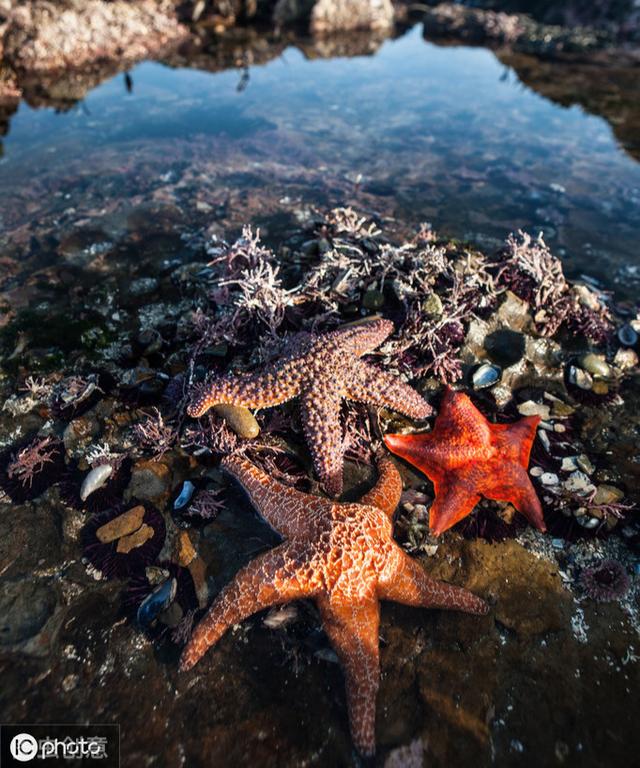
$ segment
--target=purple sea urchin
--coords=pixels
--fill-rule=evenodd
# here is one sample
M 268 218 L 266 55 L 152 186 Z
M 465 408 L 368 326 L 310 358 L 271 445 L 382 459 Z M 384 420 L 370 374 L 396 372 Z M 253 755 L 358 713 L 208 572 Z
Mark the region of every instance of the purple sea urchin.
M 620 599 L 625 596 L 631 584 L 625 568 L 620 562 L 612 559 L 604 559 L 585 568 L 581 573 L 579 579 L 580 585 L 588 597 L 598 602 L 610 602 Z
M 128 505 L 121 504 L 94 515 L 84 527 L 82 533 L 83 548 L 86 559 L 107 578 L 115 578 L 139 573 L 148 565 L 154 562 L 164 544 L 166 529 L 164 518 L 153 506 L 132 500 Z
M 55 483 L 64 467 L 64 448 L 61 441 L 52 436 L 38 437 L 18 447 L 14 447 L 6 451 L 0 461 L 0 485 L 14 502 L 20 503 L 38 496 Z

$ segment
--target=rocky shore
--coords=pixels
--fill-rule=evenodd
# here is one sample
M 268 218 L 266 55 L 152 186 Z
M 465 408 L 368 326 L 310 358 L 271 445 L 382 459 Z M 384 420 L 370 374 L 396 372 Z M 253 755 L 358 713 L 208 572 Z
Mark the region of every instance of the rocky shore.
M 300 227 L 272 251 L 249 228 L 232 244 L 204 232 L 190 245 L 190 255 L 146 269 L 109 298 L 91 299 L 95 319 L 60 357 L 55 335 L 36 341 L 23 312 L 10 319 L 2 334 L 3 369 L 0 546 L 0 666 L 4 682 L 0 698 L 2 718 L 20 721 L 86 717 L 122 723 L 123 756 L 129 763 L 162 757 L 168 767 L 214 759 L 219 764 L 295 765 L 312 757 L 316 765 L 354 765 L 340 673 L 313 608 L 305 602 L 260 614 L 227 636 L 189 676 L 177 671 L 177 657 L 197 617 L 238 568 L 277 541 L 218 468 L 221 456 L 240 451 L 285 482 L 318 493 L 295 406 L 253 412 L 232 407 L 192 420 L 184 412 L 191 385 L 213 371 L 254 368 L 278 353 L 277 337 L 299 329 L 323 330 L 384 315 L 396 330 L 376 356 L 378 364 L 409 380 L 436 408 L 444 381 L 468 392 L 484 415 L 501 422 L 533 414 L 542 418 L 529 473 L 542 501 L 548 533 L 535 532 L 510 505 L 483 502 L 474 515 L 437 540 L 426 525 L 434 487 L 418 472 L 399 462 L 405 489 L 395 521 L 395 539 L 435 577 L 468 587 L 492 603 L 488 618 L 385 606 L 382 621 L 382 680 L 376 725 L 380 765 L 394 766 L 407 752 L 438 767 L 454 762 L 515 765 L 617 764 L 635 750 L 634 699 L 638 678 L 638 466 L 633 447 L 638 428 L 638 309 L 583 283 L 570 283 L 544 241 L 516 234 L 494 255 L 440 237 L 427 227 L 396 243 L 381 222 L 344 208 L 325 213 L 300 211 Z M 395 413 L 352 404 L 344 412 L 346 499 L 372 484 L 371 454 L 381 433 L 411 427 Z M 103 269 L 98 251 L 83 270 Z

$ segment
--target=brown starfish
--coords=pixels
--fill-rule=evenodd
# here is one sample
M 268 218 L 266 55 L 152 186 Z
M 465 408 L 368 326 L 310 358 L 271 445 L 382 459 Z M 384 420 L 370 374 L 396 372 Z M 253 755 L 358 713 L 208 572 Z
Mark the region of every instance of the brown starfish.
M 182 656 L 181 669 L 190 669 L 228 629 L 259 610 L 301 598 L 313 598 L 319 608 L 324 628 L 343 666 L 346 680 L 347 700 L 353 739 L 360 752 L 371 755 L 375 750 L 375 700 L 379 682 L 379 600 L 390 600 L 417 607 L 455 609 L 478 614 L 486 614 L 487 604 L 469 591 L 429 578 L 419 563 L 409 557 L 392 539 L 392 518 L 402 492 L 402 483 L 398 471 L 388 458 L 380 459 L 378 483 L 356 503 L 341 503 L 303 493 L 274 480 L 246 459 L 232 455 L 223 460 L 222 467 L 235 477 L 244 488 L 264 519 L 285 538 L 285 542 L 247 564 L 216 598 L 208 614 L 197 627 Z
M 433 429 L 430 433 L 407 434 L 387 434 L 383 439 L 390 450 L 418 468 L 434 482 L 436 497 L 430 511 L 430 528 L 437 536 L 471 513 L 481 496 L 498 501 L 510 502 L 539 530 L 546 531 L 541 505 L 527 473 L 530 452 L 540 419 L 537 415 L 526 417 L 512 424 L 495 424 L 488 421 L 466 395 L 447 388 Z
M 302 422 L 316 472 L 330 495 L 340 495 L 342 488 L 343 451 L 340 424 L 340 398 L 385 406 L 416 419 L 424 419 L 432 413 L 432 407 L 410 387 L 388 373 L 370 365 L 359 358 L 379 346 L 393 330 L 393 322 L 381 319 L 319 335 L 300 333 L 293 336 L 284 355 L 259 373 L 218 378 L 196 389 L 188 409 L 189 416 L 199 417 L 214 405 L 222 403 L 258 408 L 275 406 L 296 397 L 300 398 Z

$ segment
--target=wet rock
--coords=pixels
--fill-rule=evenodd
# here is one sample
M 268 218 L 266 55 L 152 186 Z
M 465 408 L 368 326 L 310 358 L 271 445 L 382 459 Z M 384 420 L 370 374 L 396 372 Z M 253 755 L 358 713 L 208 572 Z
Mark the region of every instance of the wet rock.
M 150 277 L 142 277 L 131 282 L 129 289 L 130 295 L 138 297 L 147 296 L 155 292 L 158 288 L 159 282 L 156 278 Z
M 573 384 L 579 388 L 589 392 L 593 388 L 593 380 L 590 374 L 581 368 L 574 366 L 569 366 L 568 377 L 571 384 Z
M 539 403 L 530 400 L 519 404 L 518 407 L 518 412 L 524 416 L 540 416 L 541 419 L 546 420 L 550 419 L 550 407 L 547 405 Z
M 484 345 L 488 355 L 494 362 L 504 367 L 508 367 L 516 363 L 523 357 L 525 350 L 525 337 L 522 333 L 505 328 L 497 330 L 491 333 L 486 337 Z
M 614 363 L 621 371 L 629 370 L 637 366 L 639 359 L 637 354 L 634 350 L 621 348 L 617 352 L 614 358 Z
M 611 369 L 603 356 L 592 353 L 589 353 L 582 357 L 580 361 L 581 367 L 586 371 L 594 376 L 605 378 L 611 376 Z
M 260 429 L 257 421 L 249 409 L 242 406 L 238 406 L 227 404 L 218 404 L 213 407 L 214 412 L 221 416 L 232 430 L 241 438 L 250 439 L 254 438 L 259 434 Z
M 85 415 L 85 416 L 76 418 L 68 424 L 63 433 L 63 441 L 67 455 L 73 458 L 77 458 L 92 441 L 95 436 L 99 434 L 100 426 L 95 416 Z
M 596 488 L 592 503 L 596 505 L 603 505 L 614 504 L 621 501 L 624 497 L 624 492 L 620 489 L 614 486 L 606 484 L 599 484 Z
M 92 63 L 109 61 L 131 62 L 159 52 L 170 43 L 183 39 L 188 31 L 178 23 L 172 2 L 160 0 L 140 0 L 135 3 L 118 0 L 107 2 L 100 0 L 88 0 L 81 3 L 70 3 L 57 10 L 51 3 L 31 2 L 15 4 L 4 38 L 4 57 L 15 69 L 34 72 L 52 71 L 83 67 Z
M 344 32 L 354 30 L 387 30 L 392 26 L 394 18 L 394 9 L 390 0 L 319 0 L 314 5 L 311 12 L 310 29 L 313 35 L 321 35 L 333 32 Z
M 172 471 L 166 463 L 147 460 L 140 460 L 133 466 L 130 482 L 126 492 L 127 497 L 143 500 L 158 501 L 164 498 L 170 492 L 172 480 Z
M 57 602 L 55 592 L 48 584 L 30 579 L 6 580 L 0 582 L 0 645 L 10 645 L 24 641 L 36 635 L 42 628 L 53 613 Z
M 594 486 L 591 482 L 590 478 L 583 472 L 576 470 L 563 482 L 563 486 L 567 491 L 584 496 L 588 495 L 594 490 Z

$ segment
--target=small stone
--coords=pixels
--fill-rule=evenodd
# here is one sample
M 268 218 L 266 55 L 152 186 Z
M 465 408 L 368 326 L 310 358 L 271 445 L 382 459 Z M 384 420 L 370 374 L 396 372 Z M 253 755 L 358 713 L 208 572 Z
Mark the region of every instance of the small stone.
M 431 317 L 440 317 L 443 312 L 443 306 L 440 298 L 437 293 L 432 293 L 427 296 L 422 305 L 422 309 L 425 314 Z
M 548 472 L 544 472 L 540 477 L 540 481 L 543 485 L 548 486 L 554 486 L 559 484 L 559 480 L 558 476 L 554 473 Z
M 601 484 L 597 486 L 592 502 L 595 505 L 605 505 L 614 504 L 621 501 L 624 497 L 624 492 L 620 489 L 614 486 L 606 484 Z
M 637 366 L 639 361 L 638 355 L 634 350 L 626 348 L 620 348 L 616 353 L 613 362 L 620 370 L 628 370 Z
M 566 472 L 570 472 L 574 471 L 578 469 L 577 457 L 573 456 L 569 457 L 564 457 L 562 461 L 561 467 L 561 471 Z
M 580 526 L 586 529 L 592 529 L 596 527 L 600 524 L 600 520 L 596 517 L 589 516 L 584 514 L 583 516 L 577 517 L 576 520 Z
M 172 557 L 173 561 L 179 565 L 186 567 L 197 557 L 197 553 L 194 547 L 188 532 L 183 530 L 179 534 L 174 541 L 174 551 Z
M 518 412 L 524 416 L 539 416 L 543 419 L 549 419 L 550 415 L 550 409 L 548 405 L 536 403 L 536 402 L 529 400 L 518 405 Z
M 490 387 L 499 381 L 502 372 L 498 366 L 488 363 L 484 363 L 476 369 L 472 376 L 472 382 L 474 389 L 478 390 Z
M 555 423 L 553 427 L 553 431 L 557 433 L 562 433 L 566 432 L 566 428 L 564 424 L 559 423 Z
M 578 470 L 574 472 L 564 481 L 563 486 L 567 491 L 581 495 L 587 495 L 593 491 L 595 487 L 591 482 L 588 476 L 584 473 Z
M 126 554 L 142 545 L 151 538 L 152 538 L 155 532 L 152 527 L 145 523 L 138 530 L 131 534 L 120 539 L 119 540 L 116 549 L 117 553 Z
M 604 357 L 593 353 L 589 353 L 581 357 L 580 364 L 583 369 L 594 376 L 605 378 L 611 376 L 611 370 Z
M 609 386 L 606 381 L 598 380 L 594 380 L 592 387 L 592 392 L 598 395 L 603 396 L 609 394 Z
M 142 525 L 145 512 L 144 506 L 138 505 L 120 515 L 97 529 L 96 536 L 101 543 L 108 543 L 129 535 L 138 530 Z
M 128 497 L 142 500 L 157 501 L 169 493 L 171 486 L 171 470 L 165 463 L 149 460 L 140 460 L 133 466 L 131 478 L 127 491 Z
M 525 336 L 520 332 L 508 329 L 500 329 L 491 333 L 486 337 L 484 345 L 487 353 L 494 362 L 504 367 L 508 367 L 516 363 L 523 358 L 525 347 Z
M 364 292 L 362 302 L 362 306 L 367 309 L 374 310 L 380 309 L 384 306 L 385 298 L 383 293 L 374 289 L 369 289 Z
M 530 475 L 534 477 L 540 477 L 544 474 L 544 470 L 540 467 L 538 466 L 533 466 L 530 470 Z
M 254 438 L 259 434 L 260 430 L 258 423 L 251 411 L 246 407 L 227 404 L 218 404 L 213 407 L 214 412 L 223 418 L 229 427 L 240 437 L 246 439 L 250 439 Z
M 542 444 L 544 448 L 547 453 L 551 453 L 551 445 L 550 440 L 546 431 L 547 430 L 540 429 L 537 434 L 538 438 Z
M 595 467 L 586 454 L 581 454 L 576 457 L 576 462 L 579 468 L 584 472 L 589 475 L 590 475 L 595 471 Z
M 570 366 L 568 374 L 569 381 L 576 386 L 586 391 L 592 390 L 593 380 L 590 374 L 584 370 L 575 366 Z
M 572 415 L 575 411 L 574 407 L 560 400 L 554 400 L 552 407 L 552 416 L 560 418 L 564 418 Z

